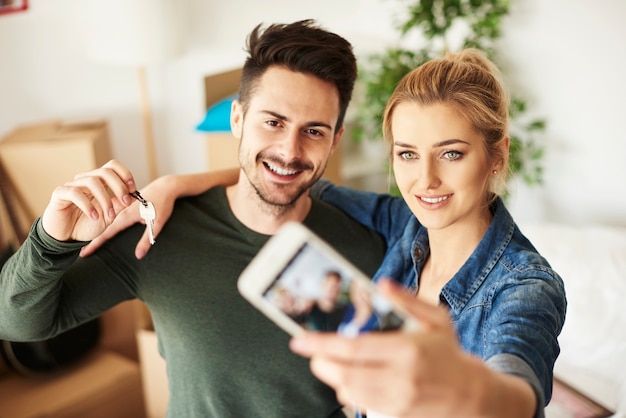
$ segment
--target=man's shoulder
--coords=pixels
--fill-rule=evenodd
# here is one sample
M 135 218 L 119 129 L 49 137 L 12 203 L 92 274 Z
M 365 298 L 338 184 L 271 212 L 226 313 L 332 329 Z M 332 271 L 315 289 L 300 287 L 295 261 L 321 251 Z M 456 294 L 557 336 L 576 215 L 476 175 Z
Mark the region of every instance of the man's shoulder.
M 177 199 L 177 205 L 175 206 L 175 210 L 180 210 L 181 208 L 187 206 L 183 203 L 189 204 L 192 206 L 209 206 L 222 207 L 227 203 L 227 199 L 225 190 L 225 186 L 215 186 L 199 194 L 190 196 L 182 197 Z

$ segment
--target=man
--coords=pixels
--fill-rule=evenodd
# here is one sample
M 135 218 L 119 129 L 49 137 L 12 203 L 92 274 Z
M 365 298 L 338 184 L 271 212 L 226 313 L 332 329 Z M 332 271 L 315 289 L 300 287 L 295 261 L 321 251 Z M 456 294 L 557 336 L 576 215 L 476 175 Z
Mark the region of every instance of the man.
M 321 287 L 321 294 L 317 301 L 317 305 L 321 311 L 328 313 L 333 312 L 337 307 L 338 302 L 340 301 L 342 286 L 342 279 L 341 274 L 337 271 L 333 270 L 326 273 L 320 285 Z
M 131 173 L 114 160 L 56 189 L 42 217 L 37 220 L 27 241 L 5 266 L 0 277 L 0 339 L 23 340 L 47 338 L 97 316 L 122 301 L 138 297 L 150 307 L 159 341 L 160 351 L 167 363 L 170 388 L 169 417 L 293 417 L 329 417 L 344 416 L 333 391 L 310 374 L 308 361 L 289 352 L 289 336 L 241 298 L 235 286 L 239 274 L 264 243 L 285 221 L 301 221 L 330 243 L 366 273 L 373 274 L 382 260 L 384 245 L 380 238 L 341 212 L 308 196 L 309 187 L 321 177 L 331 154 L 343 135 L 343 120 L 356 76 L 356 61 L 349 42 L 316 26 L 311 20 L 285 25 L 257 26 L 248 37 L 248 56 L 243 69 L 239 99 L 233 103 L 231 118 L 232 133 L 241 140 L 239 155 L 241 170 L 236 186 L 214 188 L 203 194 L 178 201 L 167 224 L 159 233 L 158 242 L 142 260 L 135 259 L 132 250 L 144 228 L 137 225 L 114 237 L 90 258 L 78 258 L 79 250 L 111 224 L 121 210 L 131 204 L 128 193 L 136 191 Z

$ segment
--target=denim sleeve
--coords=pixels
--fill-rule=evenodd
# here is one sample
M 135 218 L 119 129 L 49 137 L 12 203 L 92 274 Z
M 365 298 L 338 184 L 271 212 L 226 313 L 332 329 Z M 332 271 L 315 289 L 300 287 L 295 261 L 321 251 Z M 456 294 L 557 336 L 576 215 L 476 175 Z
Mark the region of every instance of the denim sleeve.
M 389 242 L 402 234 L 408 221 L 413 215 L 403 199 L 386 194 L 381 194 L 370 192 L 354 190 L 346 187 L 338 186 L 327 180 L 321 179 L 311 189 L 311 196 L 322 200 L 338 208 L 365 226 L 379 233 Z
M 496 290 L 492 302 L 492 311 L 486 324 L 485 336 L 486 358 L 491 358 L 500 354 L 506 353 L 517 357 L 530 366 L 537 377 L 541 386 L 544 404 L 549 402 L 552 394 L 553 372 L 554 364 L 560 352 L 557 338 L 564 324 L 566 307 L 565 293 L 563 283 L 558 276 L 547 270 L 531 268 L 525 271 L 515 270 L 516 274 L 508 278 L 505 285 Z

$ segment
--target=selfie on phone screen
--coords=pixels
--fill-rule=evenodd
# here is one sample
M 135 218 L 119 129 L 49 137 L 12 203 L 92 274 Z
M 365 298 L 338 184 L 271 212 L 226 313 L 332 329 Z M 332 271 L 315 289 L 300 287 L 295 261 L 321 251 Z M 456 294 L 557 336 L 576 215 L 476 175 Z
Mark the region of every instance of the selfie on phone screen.
M 343 268 L 310 243 L 305 243 L 264 293 L 264 298 L 306 329 L 318 331 L 337 331 L 348 336 L 353 336 L 365 331 L 380 330 L 392 330 L 400 328 L 403 323 L 402 319 L 393 312 L 391 304 L 376 292 L 369 282 L 355 279 L 354 274 L 349 268 Z

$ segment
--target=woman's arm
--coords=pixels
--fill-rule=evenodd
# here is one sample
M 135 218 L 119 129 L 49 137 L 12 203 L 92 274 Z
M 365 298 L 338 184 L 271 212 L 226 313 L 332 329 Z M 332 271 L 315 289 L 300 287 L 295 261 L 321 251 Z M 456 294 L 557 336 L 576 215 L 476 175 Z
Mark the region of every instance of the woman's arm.
M 365 333 L 351 339 L 332 333 L 306 333 L 292 339 L 290 346 L 296 353 L 311 358 L 311 369 L 316 376 L 336 390 L 339 399 L 349 405 L 357 405 L 374 416 L 373 411 L 391 416 L 490 417 L 532 418 L 538 410 L 542 410 L 529 383 L 519 377 L 492 370 L 480 359 L 462 350 L 446 309 L 424 303 L 389 281 L 382 280 L 379 286 L 382 293 L 391 300 L 399 304 L 420 322 L 418 331 L 380 332 Z
M 327 180 L 321 179 L 311 187 L 311 196 L 316 197 L 338 208 L 365 226 L 376 231 L 389 241 L 395 239 L 403 232 L 408 221 L 414 216 L 402 198 L 396 197 L 390 195 L 352 189 L 344 186 L 338 186 Z
M 197 195 L 202 193 L 214 187 L 222 185 L 227 186 L 235 184 L 238 181 L 239 169 L 235 168 L 231 169 L 226 169 L 197 173 L 177 175 L 165 175 L 154 181 L 147 186 L 142 190 L 142 194 L 150 198 L 150 195 L 159 193 L 169 198 L 178 198 Z
M 153 227 L 153 232 L 155 239 L 171 216 L 176 199 L 183 197 L 198 195 L 213 187 L 221 185 L 228 186 L 236 183 L 238 179 L 239 169 L 233 168 L 199 173 L 176 175 L 167 175 L 159 177 L 140 190 L 141 195 L 147 200 L 153 203 L 156 211 L 156 216 Z M 145 221 L 139 216 L 139 202 L 135 202 L 120 213 L 112 224 L 100 235 L 83 248 L 80 253 L 81 257 L 87 257 L 97 250 L 103 243 L 123 230 L 136 223 Z M 138 243 L 135 250 L 135 256 L 139 259 L 143 258 L 151 248 L 151 246 L 147 232 L 145 232 Z

